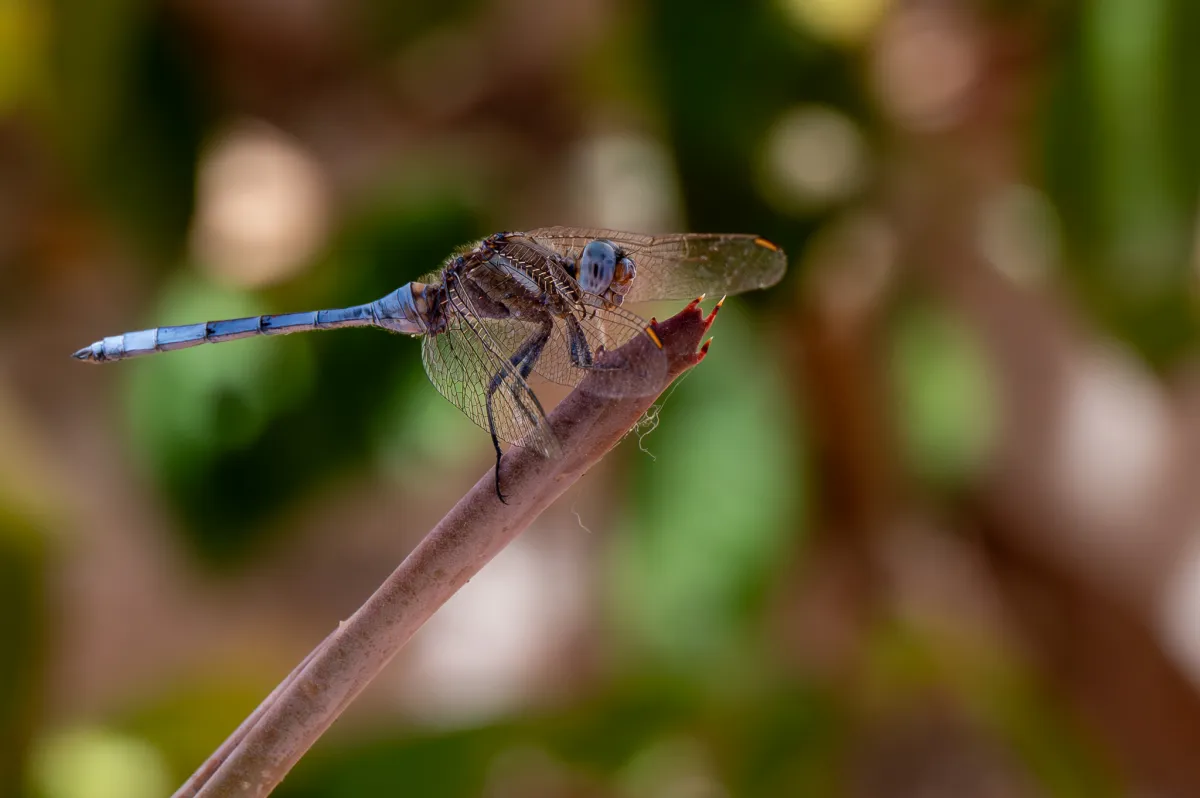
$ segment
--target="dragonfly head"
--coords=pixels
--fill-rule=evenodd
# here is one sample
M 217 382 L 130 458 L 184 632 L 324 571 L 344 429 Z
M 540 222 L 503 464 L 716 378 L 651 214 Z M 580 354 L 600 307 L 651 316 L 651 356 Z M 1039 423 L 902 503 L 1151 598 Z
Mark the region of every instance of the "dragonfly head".
M 618 247 L 608 240 L 593 240 L 585 246 L 579 258 L 577 272 L 577 280 L 584 291 L 598 295 L 611 294 L 618 304 L 621 297 L 629 291 L 636 271 L 633 261 Z

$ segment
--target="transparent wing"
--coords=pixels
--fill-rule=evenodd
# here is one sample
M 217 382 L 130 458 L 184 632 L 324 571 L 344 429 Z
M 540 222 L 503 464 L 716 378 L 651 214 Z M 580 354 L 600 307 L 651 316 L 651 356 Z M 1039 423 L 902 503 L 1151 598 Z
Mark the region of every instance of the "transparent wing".
M 704 293 L 715 295 L 733 294 L 768 287 L 780 281 L 786 269 L 787 261 L 784 252 L 772 243 L 754 235 L 720 234 L 682 234 L 654 236 L 595 228 L 551 227 L 529 231 L 523 234 L 538 243 L 568 257 L 577 257 L 587 242 L 597 239 L 610 240 L 627 250 L 634 259 L 637 275 L 625 302 L 635 302 L 672 299 L 689 299 Z
M 480 323 L 510 363 L 540 335 L 547 339 L 531 365 L 532 370 L 552 382 L 575 388 L 589 373 L 597 376 L 587 384 L 589 391 L 602 396 L 629 397 L 650 395 L 660 390 L 668 368 L 668 360 L 662 349 L 646 332 L 649 323 L 635 314 L 620 308 L 606 307 L 599 298 L 585 294 L 581 310 L 563 317 L 554 317 L 547 313 L 533 320 L 483 319 Z M 646 345 L 616 354 L 624 345 L 640 336 Z
M 480 427 L 494 433 L 498 439 L 535 450 L 550 458 L 559 453 L 559 445 L 550 428 L 540 403 L 526 382 L 504 355 L 498 352 L 488 333 L 463 305 L 463 298 L 451 289 L 447 316 L 448 326 L 444 332 L 426 336 L 422 348 L 423 363 L 428 377 L 440 393 Z

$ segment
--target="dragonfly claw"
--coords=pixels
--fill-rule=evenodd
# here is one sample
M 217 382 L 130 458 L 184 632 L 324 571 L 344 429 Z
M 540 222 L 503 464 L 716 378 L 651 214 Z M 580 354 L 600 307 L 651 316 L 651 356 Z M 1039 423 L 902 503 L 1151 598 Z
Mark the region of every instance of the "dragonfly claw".
M 505 495 L 502 493 L 500 485 L 499 465 L 498 463 L 495 469 L 495 492 L 497 497 L 501 503 L 507 505 L 508 503 Z

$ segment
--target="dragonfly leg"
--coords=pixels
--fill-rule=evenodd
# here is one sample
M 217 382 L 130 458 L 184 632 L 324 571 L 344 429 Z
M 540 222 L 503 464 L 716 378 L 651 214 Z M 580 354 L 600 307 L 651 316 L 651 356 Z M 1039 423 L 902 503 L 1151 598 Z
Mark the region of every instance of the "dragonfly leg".
M 569 354 L 573 365 L 581 369 L 600 371 L 613 371 L 621 369 L 622 365 L 618 363 L 612 363 L 605 365 L 596 365 L 595 356 L 606 351 L 602 343 L 594 353 L 577 318 L 571 314 L 567 314 L 564 319 L 569 341 Z
M 543 325 L 528 338 L 509 359 L 512 366 L 517 369 L 519 375 L 522 380 L 528 377 L 550 338 L 553 328 L 551 319 L 547 316 Z M 490 381 L 486 395 L 486 410 L 492 442 L 496 452 L 495 486 L 496 494 L 501 502 L 507 504 L 506 499 L 500 488 L 499 470 L 502 453 L 496 432 L 493 403 L 493 396 L 503 383 L 505 378 L 505 372 L 498 372 Z M 514 388 L 510 392 L 512 399 L 535 427 L 538 421 L 538 415 L 525 405 L 519 391 Z
M 527 339 L 510 358 L 512 365 L 517 368 L 522 378 L 527 378 L 541 355 L 553 332 L 553 319 L 548 315 L 543 318 L 542 326 Z
M 567 314 L 564 318 L 569 340 L 569 352 L 572 363 L 576 366 L 583 369 L 589 369 L 593 367 L 593 356 L 589 344 L 578 320 L 574 315 Z
M 489 386 L 489 391 L 487 396 L 486 407 L 489 425 L 490 436 L 496 453 L 496 465 L 494 471 L 495 490 L 497 497 L 503 504 L 507 504 L 506 498 L 501 490 L 500 483 L 499 471 L 502 452 L 496 432 L 491 399 L 494 389 Z M 497 383 L 497 379 L 493 378 L 493 384 Z

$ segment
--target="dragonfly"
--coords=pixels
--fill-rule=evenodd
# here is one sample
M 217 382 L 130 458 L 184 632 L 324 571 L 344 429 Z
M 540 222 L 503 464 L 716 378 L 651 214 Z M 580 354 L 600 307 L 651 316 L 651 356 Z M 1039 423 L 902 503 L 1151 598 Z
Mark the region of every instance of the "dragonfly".
M 99 363 L 256 336 L 351 327 L 373 327 L 422 338 L 422 359 L 426 375 L 441 394 L 490 435 L 496 456 L 495 492 L 505 502 L 500 483 L 501 442 L 532 448 L 545 457 L 556 457 L 561 450 L 530 381 L 531 374 L 573 388 L 591 374 L 586 390 L 610 397 L 646 396 L 661 390 L 669 363 L 653 324 L 623 306 L 639 302 L 684 299 L 709 294 L 734 294 L 776 285 L 786 270 L 786 256 L 778 246 L 754 234 L 680 234 L 655 236 L 604 229 L 549 227 L 522 232 L 499 232 L 451 254 L 440 268 L 369 303 L 336 309 L 259 316 L 153 328 L 103 338 L 73 353 L 76 359 Z M 639 336 L 648 339 L 651 346 L 621 348 Z

